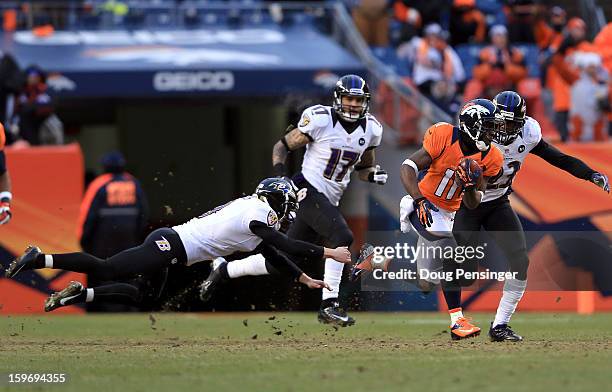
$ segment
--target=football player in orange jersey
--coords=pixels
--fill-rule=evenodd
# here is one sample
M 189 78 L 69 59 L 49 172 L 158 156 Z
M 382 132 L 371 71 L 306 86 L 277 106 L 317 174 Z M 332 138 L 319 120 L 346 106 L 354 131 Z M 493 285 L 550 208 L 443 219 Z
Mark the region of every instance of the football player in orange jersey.
M 502 116 L 496 116 L 495 104 L 485 99 L 475 99 L 464 105 L 459 114 L 459 127 L 446 123 L 437 123 L 426 131 L 422 147 L 403 162 L 401 169 L 401 180 L 408 193 L 400 202 L 400 220 L 402 232 L 406 232 L 413 228 L 418 234 L 417 249 L 444 249 L 457 247 L 452 232 L 454 216 L 462 202 L 469 208 L 476 208 L 481 202 L 488 178 L 498 175 L 503 163 L 502 153 L 491 142 L 494 135 L 505 126 Z M 462 279 L 440 279 L 441 274 L 455 276 L 459 264 L 453 259 L 443 259 L 439 252 L 420 252 L 416 258 L 418 278 L 415 283 L 424 292 L 431 291 L 437 284 L 441 283 L 451 318 L 451 338 L 458 339 L 477 336 L 481 329 L 473 325 L 463 316 L 460 303 Z M 373 256 L 373 245 L 365 244 L 360 257 L 350 276 L 357 278 L 365 271 L 376 269 L 389 270 L 391 260 L 376 260 Z M 476 271 L 477 260 L 467 260 L 460 265 L 465 271 Z M 426 169 L 425 174 L 419 182 L 418 177 Z
M 10 204 L 12 199 L 10 177 L 7 169 L 4 148 L 6 139 L 3 125 L 0 122 L 0 225 L 6 224 L 11 218 Z
M 402 200 L 402 214 L 419 235 L 420 246 L 455 246 L 455 241 L 452 234 L 452 229 L 455 212 L 459 209 L 462 201 L 467 208 L 475 208 L 480 204 L 485 190 L 487 179 L 498 174 L 503 164 L 503 155 L 491 142 L 495 133 L 504 126 L 504 120 L 496 116 L 496 107 L 491 101 L 484 99 L 475 99 L 464 105 L 459 113 L 459 127 L 446 123 L 435 124 L 426 131 L 422 147 L 405 160 L 401 168 L 401 181 L 409 194 Z M 451 336 L 454 340 L 477 336 L 481 329 L 473 325 L 463 316 L 461 306 L 461 279 L 441 280 L 434 277 L 429 283 L 434 284 L 440 281 L 448 307 L 451 320 Z M 442 272 L 454 274 L 458 264 L 452 259 L 444 259 Z M 465 261 L 461 266 L 465 270 L 475 270 L 477 266 L 476 260 Z M 417 260 L 417 269 L 427 269 L 428 260 Z M 428 170 L 421 180 L 417 182 L 418 172 L 424 169 Z

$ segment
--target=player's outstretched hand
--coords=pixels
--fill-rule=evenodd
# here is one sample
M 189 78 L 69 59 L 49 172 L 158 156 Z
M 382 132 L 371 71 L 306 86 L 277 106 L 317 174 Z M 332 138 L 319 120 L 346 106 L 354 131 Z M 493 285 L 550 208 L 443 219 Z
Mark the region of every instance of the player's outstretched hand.
M 605 174 L 597 172 L 592 174 L 591 180 L 594 184 L 601 188 L 608 193 L 610 193 L 610 186 L 608 178 Z
M 347 247 L 339 247 L 334 249 L 328 248 L 324 248 L 324 257 L 333 259 L 339 262 L 344 263 L 351 263 L 352 261 L 350 252 Z
M 323 281 L 315 279 L 313 279 L 306 274 L 302 273 L 299 278 L 299 282 L 302 283 L 311 289 L 316 289 L 325 288 L 330 291 L 331 291 L 331 289 L 329 285 Z

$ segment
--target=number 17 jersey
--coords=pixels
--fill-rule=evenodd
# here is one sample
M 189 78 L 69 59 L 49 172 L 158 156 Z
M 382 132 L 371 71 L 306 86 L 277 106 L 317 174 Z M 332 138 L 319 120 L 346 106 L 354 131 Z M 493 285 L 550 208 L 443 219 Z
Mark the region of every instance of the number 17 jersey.
M 324 194 L 332 204 L 337 206 L 350 180 L 350 175 L 366 150 L 377 147 L 381 143 L 383 128 L 373 115 L 367 114 L 365 118 L 361 119 L 356 129 L 351 133 L 347 133 L 330 106 L 317 105 L 308 108 L 303 112 L 297 128 L 308 137 L 310 141 L 307 145 L 302 165 L 302 174 L 306 180 L 320 192 Z

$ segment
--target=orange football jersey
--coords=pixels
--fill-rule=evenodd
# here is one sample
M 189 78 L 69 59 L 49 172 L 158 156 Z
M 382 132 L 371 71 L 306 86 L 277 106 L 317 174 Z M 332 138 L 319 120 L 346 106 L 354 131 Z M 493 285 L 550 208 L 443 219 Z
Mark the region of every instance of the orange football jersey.
M 463 192 L 454 180 L 455 171 L 460 160 L 465 157 L 475 160 L 483 170 L 483 176 L 490 177 L 498 174 L 503 164 L 503 154 L 492 144 L 490 149 L 484 152 L 478 152 L 472 155 L 464 155 L 459 145 L 459 129 L 448 123 L 440 122 L 432 126 L 426 131 L 423 142 L 423 147 L 432 158 L 432 162 L 425 175 L 419 183 L 419 189 L 423 195 L 437 206 L 448 211 L 455 211 L 460 208 Z

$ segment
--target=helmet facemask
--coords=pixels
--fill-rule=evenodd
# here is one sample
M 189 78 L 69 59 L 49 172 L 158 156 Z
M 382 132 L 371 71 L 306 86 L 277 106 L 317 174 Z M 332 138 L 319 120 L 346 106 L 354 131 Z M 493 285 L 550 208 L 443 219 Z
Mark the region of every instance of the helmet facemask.
M 496 131 L 493 136 L 493 141 L 501 145 L 508 145 L 512 143 L 518 136 L 523 128 L 525 121 L 524 119 L 505 119 L 503 128 Z
M 462 129 L 467 136 L 474 142 L 479 151 L 485 151 L 489 149 L 491 143 L 494 139 L 494 136 L 499 133 L 505 133 L 505 123 L 502 118 L 496 115 L 494 120 L 490 119 L 479 119 L 474 123 L 473 127 L 469 127 L 465 124 L 462 124 Z
M 365 117 L 369 110 L 370 94 L 361 92 L 342 92 L 334 91 L 334 95 L 333 108 L 335 110 L 339 117 L 348 122 L 354 122 Z M 357 97 L 364 97 L 361 106 L 360 111 L 354 114 L 351 110 L 352 105 L 348 106 L 343 104 L 342 99 L 344 96 Z

